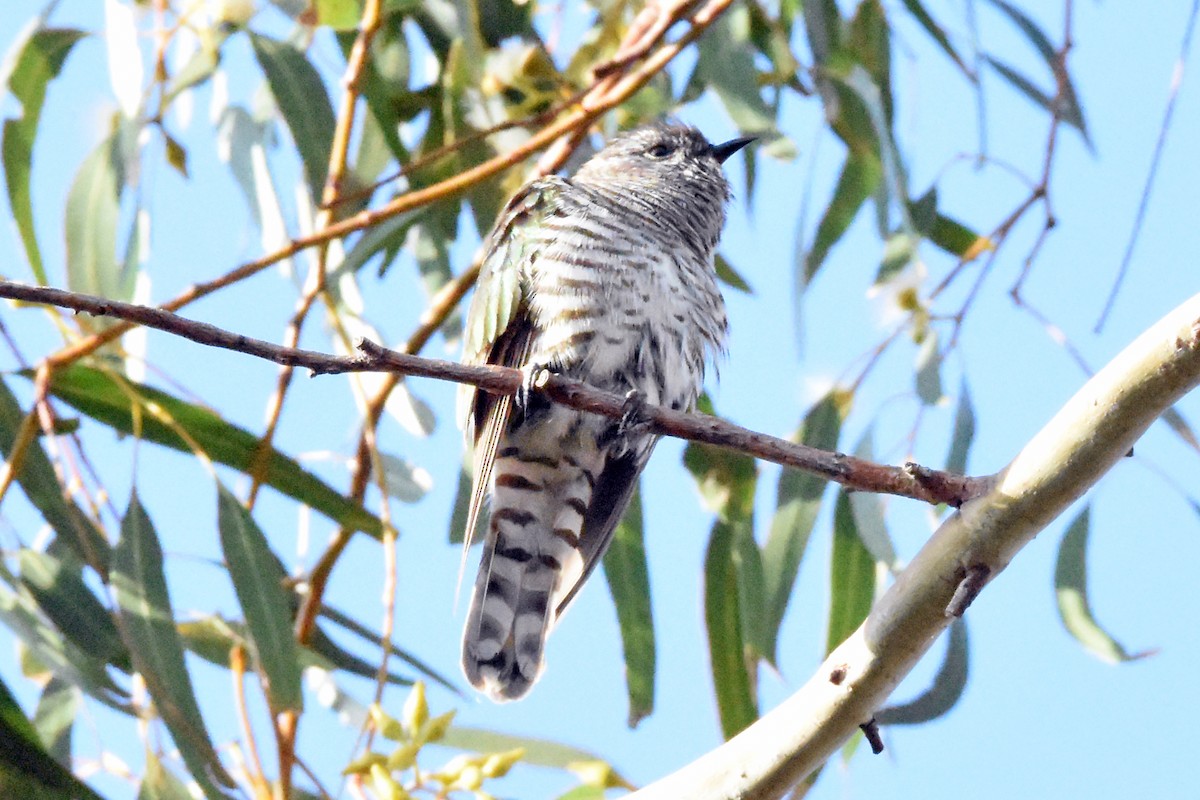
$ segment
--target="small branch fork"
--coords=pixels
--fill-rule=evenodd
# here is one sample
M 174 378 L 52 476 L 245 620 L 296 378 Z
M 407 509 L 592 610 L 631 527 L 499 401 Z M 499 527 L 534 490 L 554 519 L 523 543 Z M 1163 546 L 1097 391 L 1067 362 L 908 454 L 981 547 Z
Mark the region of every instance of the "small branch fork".
M 199 343 L 240 352 L 287 366 L 307 368 L 315 374 L 382 371 L 470 384 L 496 394 L 515 394 L 524 378 L 519 370 L 495 366 L 471 366 L 392 351 L 366 339 L 359 344 L 360 356 L 337 356 L 283 346 L 237 334 L 209 324 L 191 320 L 159 308 L 126 303 L 62 290 L 0 281 L 0 297 L 55 306 L 99 316 L 108 316 L 171 333 Z M 772 462 L 814 473 L 856 490 L 892 494 L 956 507 L 990 487 L 990 479 L 958 476 L 911 465 L 893 468 L 836 452 L 828 452 L 750 430 L 718 418 L 698 413 L 689 414 L 654 406 L 645 406 L 643 416 L 651 432 L 736 450 Z M 551 374 L 542 390 L 553 400 L 574 408 L 618 419 L 627 412 L 627 399 L 622 395 L 600 391 L 583 383 Z

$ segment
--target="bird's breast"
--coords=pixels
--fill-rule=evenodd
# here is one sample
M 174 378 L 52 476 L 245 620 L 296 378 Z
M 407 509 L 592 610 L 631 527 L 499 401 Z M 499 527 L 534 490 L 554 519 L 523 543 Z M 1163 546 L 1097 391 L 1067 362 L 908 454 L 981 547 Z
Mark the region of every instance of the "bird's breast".
M 601 388 L 619 392 L 638 389 L 650 403 L 681 408 L 692 405 L 703 379 L 706 350 L 719 348 L 724 330 L 724 309 L 708 264 L 684 257 L 680 252 L 635 237 L 618 247 L 601 248 L 590 237 L 571 246 L 548 248 L 539 261 L 533 288 L 533 310 L 539 332 L 532 356 L 538 363 L 551 364 L 569 375 Z

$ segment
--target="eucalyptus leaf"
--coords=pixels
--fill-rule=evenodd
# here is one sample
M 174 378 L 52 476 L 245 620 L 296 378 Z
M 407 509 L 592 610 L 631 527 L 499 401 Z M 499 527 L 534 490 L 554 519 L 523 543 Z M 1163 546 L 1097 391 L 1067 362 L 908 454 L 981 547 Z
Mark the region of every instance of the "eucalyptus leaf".
M 776 497 L 776 509 L 762 556 L 764 575 L 764 634 L 766 645 L 764 657 L 775 665 L 778 636 L 796 578 L 819 510 L 827 481 L 810 473 L 784 468 L 780 474 Z M 807 412 L 793 441 L 828 451 L 836 448 L 847 403 L 838 389 L 828 393 Z
M 90 417 L 122 433 L 139 435 L 142 439 L 190 454 L 194 443 L 212 460 L 245 472 L 252 470 L 260 444 L 257 436 L 222 419 L 209 409 L 179 399 L 163 391 L 122 379 L 102 370 L 77 365 L 56 371 L 49 386 L 51 394 Z M 349 528 L 379 536 L 381 528 L 377 518 L 303 468 L 293 459 L 271 449 L 261 477 L 266 484 Z
M 604 574 L 616 609 L 623 649 L 629 705 L 628 726 L 633 728 L 654 710 L 656 647 L 644 537 L 644 530 L 640 491 L 635 491 L 629 504 L 613 535 L 611 543 L 603 559 Z
M 262 532 L 244 506 L 222 485 L 218 484 L 218 524 L 222 549 L 237 596 L 246 620 L 257 662 L 262 671 L 269 705 L 274 714 L 286 711 L 300 711 L 303 706 L 300 675 L 299 648 L 292 634 L 292 618 L 287 594 L 281 582 L 273 579 L 277 562 Z
M 257 34 L 250 34 L 256 58 L 266 77 L 269 86 L 299 152 L 312 198 L 317 202 L 322 198 L 336 121 L 327 91 L 318 71 L 301 51 L 291 45 Z
M 57 78 L 73 46 L 87 34 L 83 31 L 69 28 L 45 28 L 38 24 L 29 28 L 25 34 L 18 38 L 7 58 L 12 67 L 6 78 L 6 88 L 21 106 L 21 117 L 4 120 L 0 149 L 10 208 L 35 280 L 42 285 L 49 283 L 43 264 L 34 223 L 31 188 L 32 156 L 42 109 L 50 82 Z
M 1096 619 L 1090 605 L 1087 588 L 1087 568 L 1086 551 L 1090 528 L 1090 508 L 1085 507 L 1069 525 L 1059 545 L 1054 580 L 1059 614 L 1065 628 L 1087 651 L 1106 662 L 1117 663 L 1138 659 L 1151 654 L 1151 652 L 1129 653 Z
M 184 661 L 183 647 L 174 625 L 174 614 L 169 597 L 163 566 L 163 554 L 157 533 L 134 492 L 122 523 L 121 537 L 113 554 L 112 584 L 135 667 L 142 676 L 160 714 L 192 776 L 210 797 L 223 797 L 235 785 L 218 758 L 198 705 L 194 689 Z
M 874 715 L 879 725 L 905 725 L 920 724 L 931 721 L 948 713 L 961 698 L 967 684 L 969 661 L 969 647 L 966 623 L 962 617 L 954 619 L 950 627 L 945 654 L 942 662 L 929 688 L 911 701 L 906 703 L 883 708 Z

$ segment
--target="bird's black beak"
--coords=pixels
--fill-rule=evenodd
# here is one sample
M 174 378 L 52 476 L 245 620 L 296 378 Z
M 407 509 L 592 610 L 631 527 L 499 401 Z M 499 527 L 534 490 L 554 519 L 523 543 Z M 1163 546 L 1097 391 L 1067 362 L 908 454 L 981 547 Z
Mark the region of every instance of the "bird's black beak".
M 735 153 L 758 138 L 752 136 L 750 137 L 739 137 L 721 144 L 712 146 L 712 153 L 718 162 L 722 163 Z

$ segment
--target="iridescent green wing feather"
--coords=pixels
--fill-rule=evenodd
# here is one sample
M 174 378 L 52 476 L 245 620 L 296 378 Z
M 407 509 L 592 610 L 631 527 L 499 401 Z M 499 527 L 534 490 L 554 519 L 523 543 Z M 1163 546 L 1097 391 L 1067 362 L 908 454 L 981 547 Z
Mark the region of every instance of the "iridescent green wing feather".
M 558 195 L 565 183 L 562 179 L 551 177 L 533 182 L 515 195 L 501 214 L 489 238 L 474 297 L 465 323 L 463 362 L 469 364 L 492 364 L 520 369 L 527 363 L 533 327 L 528 311 L 529 272 L 543 240 L 538 234 L 542 221 L 553 209 Z M 463 384 L 459 397 L 459 414 L 469 444 L 474 444 L 474 471 L 472 492 L 464 538 L 464 559 L 472 540 L 479 512 L 490 481 L 497 447 L 511 413 L 511 396 L 499 397 Z

